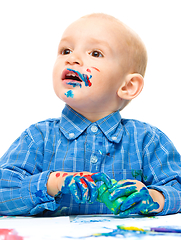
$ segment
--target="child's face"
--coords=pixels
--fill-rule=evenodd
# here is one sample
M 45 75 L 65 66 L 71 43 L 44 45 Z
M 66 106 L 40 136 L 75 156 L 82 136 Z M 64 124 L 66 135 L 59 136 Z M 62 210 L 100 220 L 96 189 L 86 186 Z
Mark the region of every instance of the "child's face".
M 126 52 L 124 49 L 124 41 L 120 38 L 123 38 L 114 23 L 109 20 L 93 18 L 82 18 L 69 26 L 65 31 L 60 42 L 58 50 L 58 54 L 53 71 L 53 79 L 54 89 L 58 97 L 80 113 L 86 111 L 111 113 L 119 109 L 121 99 L 118 95 L 117 92 L 124 80 L 125 76 L 125 62 Z

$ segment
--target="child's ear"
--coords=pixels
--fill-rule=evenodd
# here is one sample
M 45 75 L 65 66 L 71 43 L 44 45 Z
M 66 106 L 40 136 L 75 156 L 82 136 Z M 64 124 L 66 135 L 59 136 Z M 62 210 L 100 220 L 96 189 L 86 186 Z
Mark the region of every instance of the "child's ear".
M 131 100 L 139 95 L 143 88 L 144 84 L 144 80 L 142 76 L 143 75 L 137 74 L 139 73 L 136 73 L 132 74 L 128 74 L 125 79 L 124 83 L 122 85 L 118 90 L 117 93 L 120 98 L 127 100 Z

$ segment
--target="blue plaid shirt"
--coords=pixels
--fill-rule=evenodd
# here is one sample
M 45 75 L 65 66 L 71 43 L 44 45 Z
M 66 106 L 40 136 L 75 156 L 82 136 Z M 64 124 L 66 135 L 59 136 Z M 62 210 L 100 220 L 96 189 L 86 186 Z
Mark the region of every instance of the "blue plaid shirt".
M 164 194 L 165 198 L 165 202 L 164 209 L 159 215 L 174 213 L 179 212 L 181 208 L 181 157 L 172 143 L 160 130 L 145 123 L 134 120 L 130 120 L 121 118 L 119 111 L 115 112 L 104 118 L 93 123 L 67 106 L 65 106 L 61 118 L 53 119 L 49 119 L 30 126 L 11 146 L 0 160 L 0 215 L 42 215 L 46 216 L 55 215 L 86 214 L 111 213 L 103 203 L 96 202 L 92 204 L 77 204 L 73 199 L 71 195 L 63 195 L 60 197 L 53 197 L 48 195 L 46 186 L 49 175 L 52 171 L 80 172 L 84 171 L 95 172 L 105 172 L 112 178 L 118 181 L 122 179 L 136 179 L 143 182 L 148 188 L 158 190 Z

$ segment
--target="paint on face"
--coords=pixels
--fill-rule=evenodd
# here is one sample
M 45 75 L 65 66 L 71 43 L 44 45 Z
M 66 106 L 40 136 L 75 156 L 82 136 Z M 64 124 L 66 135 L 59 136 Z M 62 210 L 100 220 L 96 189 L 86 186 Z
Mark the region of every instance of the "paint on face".
M 74 96 L 73 91 L 72 90 L 68 90 L 70 91 L 66 91 L 68 92 L 64 94 L 67 96 L 68 99 L 68 97 L 73 98 Z
M 98 71 L 99 72 L 101 71 L 97 68 L 95 67 L 91 67 L 94 69 Z
M 73 72 L 84 82 L 86 87 L 89 86 L 89 88 L 92 84 L 90 80 L 92 77 L 92 75 L 88 76 L 87 74 L 82 74 L 78 71 L 68 68 L 67 69 L 67 70 Z
M 68 82 L 65 84 L 70 85 L 74 87 L 80 87 L 81 89 L 82 85 L 80 83 L 74 82 Z
M 88 69 L 86 71 L 91 73 L 91 71 L 92 70 Z

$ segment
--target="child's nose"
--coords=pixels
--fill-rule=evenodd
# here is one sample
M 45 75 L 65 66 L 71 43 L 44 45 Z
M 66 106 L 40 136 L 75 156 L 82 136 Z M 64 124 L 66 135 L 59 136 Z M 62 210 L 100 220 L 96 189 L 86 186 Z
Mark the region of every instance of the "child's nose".
M 82 58 L 81 58 L 79 54 L 72 52 L 74 53 L 69 54 L 66 60 L 66 64 L 70 64 L 71 65 L 77 64 L 82 66 L 83 64 Z

